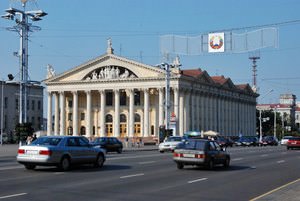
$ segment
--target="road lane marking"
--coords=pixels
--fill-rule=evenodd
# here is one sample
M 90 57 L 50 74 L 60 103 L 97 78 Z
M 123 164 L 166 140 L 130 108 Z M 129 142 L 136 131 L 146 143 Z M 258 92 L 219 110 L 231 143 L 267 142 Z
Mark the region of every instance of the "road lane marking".
M 243 158 L 234 158 L 236 159 L 232 159 L 232 161 L 239 161 L 245 159 Z
M 293 184 L 297 182 L 300 182 L 300 178 L 298 179 L 293 181 L 281 186 L 270 191 L 266 193 L 252 199 L 249 201 L 254 201 L 259 200 L 259 199 L 269 195 L 281 189 Z
M 23 165 L 19 165 L 17 166 L 10 166 L 4 167 L 0 167 L 0 171 L 4 170 L 8 170 L 17 169 L 24 168 L 24 166 Z
M 20 193 L 18 194 L 14 194 L 5 196 L 1 196 L 0 199 L 4 199 L 14 197 L 25 195 L 28 193 Z
M 268 154 L 265 154 L 261 155 L 261 157 L 266 157 L 270 155 Z
M 121 176 L 120 179 L 131 178 L 131 177 L 144 176 L 144 173 L 139 173 L 141 174 L 137 174 L 131 175 Z
M 280 160 L 276 162 L 279 164 L 280 163 L 284 163 L 286 161 L 284 160 Z
M 199 179 L 190 181 L 188 181 L 189 184 L 193 183 L 207 180 L 209 178 L 203 178 Z
M 154 163 L 157 161 L 145 161 L 143 162 L 142 162 L 137 163 L 141 165 Z

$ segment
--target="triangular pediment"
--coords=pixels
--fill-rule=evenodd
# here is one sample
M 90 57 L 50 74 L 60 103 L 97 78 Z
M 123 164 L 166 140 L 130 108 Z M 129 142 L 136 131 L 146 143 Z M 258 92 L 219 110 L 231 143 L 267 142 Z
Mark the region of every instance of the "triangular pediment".
M 50 77 L 44 81 L 45 83 L 58 82 L 63 82 L 86 81 L 98 81 L 105 80 L 105 81 L 121 79 L 130 79 L 149 78 L 153 78 L 164 77 L 164 70 L 153 66 L 147 65 L 112 54 L 105 54 L 71 69 L 67 71 L 57 75 Z

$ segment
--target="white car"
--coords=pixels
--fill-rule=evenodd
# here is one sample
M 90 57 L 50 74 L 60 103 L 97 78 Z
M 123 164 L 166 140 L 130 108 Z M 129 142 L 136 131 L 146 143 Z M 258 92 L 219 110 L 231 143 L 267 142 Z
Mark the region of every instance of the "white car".
M 280 144 L 283 145 L 287 145 L 288 140 L 294 136 L 285 136 L 281 139 Z
M 165 151 L 171 151 L 173 152 L 177 145 L 182 142 L 182 137 L 178 136 L 171 136 L 167 138 L 163 142 L 159 144 L 159 150 L 162 154 Z

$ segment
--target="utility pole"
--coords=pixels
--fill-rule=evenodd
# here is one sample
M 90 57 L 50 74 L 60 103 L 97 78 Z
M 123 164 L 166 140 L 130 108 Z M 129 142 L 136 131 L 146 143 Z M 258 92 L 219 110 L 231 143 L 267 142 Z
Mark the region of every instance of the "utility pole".
M 7 28 L 7 30 L 12 31 L 19 33 L 20 39 L 20 49 L 19 53 L 20 61 L 20 81 L 19 97 L 20 95 L 19 104 L 19 123 L 22 124 L 27 122 L 27 95 L 28 73 L 28 32 L 38 31 L 42 29 L 38 26 L 34 26 L 28 22 L 28 17 L 32 21 L 39 21 L 48 14 L 41 10 L 30 11 L 26 11 L 26 4 L 28 0 L 21 0 L 23 11 L 15 8 L 10 8 L 5 10 L 6 14 L 0 17 L 10 20 L 15 20 L 17 26 Z M 19 19 L 15 19 L 16 15 L 19 15 Z
M 253 74 L 252 89 L 255 91 L 253 92 L 258 92 L 257 81 L 257 67 L 256 63 L 258 59 L 260 59 L 259 53 L 253 53 L 253 55 L 249 56 L 249 59 L 252 60 L 252 70 Z

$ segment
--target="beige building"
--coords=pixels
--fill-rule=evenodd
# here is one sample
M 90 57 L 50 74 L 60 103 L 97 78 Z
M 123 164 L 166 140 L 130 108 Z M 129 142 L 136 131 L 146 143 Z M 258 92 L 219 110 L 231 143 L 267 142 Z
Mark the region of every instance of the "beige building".
M 138 136 L 143 137 L 157 137 L 159 133 L 159 126 L 165 124 L 164 110 L 165 86 L 165 70 L 121 57 L 113 54 L 113 50 L 109 42 L 106 54 L 105 54 L 56 76 L 49 68 L 48 78 L 45 82 L 48 94 L 48 128 L 47 135 L 85 135 L 86 137 L 101 136 L 132 137 Z M 180 70 L 179 60 L 176 60 L 174 68 L 171 69 L 170 90 L 172 120 L 171 127 L 176 135 L 183 135 L 184 132 L 192 130 L 215 130 L 226 136 L 232 136 L 240 134 L 247 135 L 255 135 L 256 126 L 255 119 L 255 110 L 257 94 L 252 91 L 248 84 L 242 85 L 236 85 L 228 78 L 221 76 L 210 77 L 207 72 L 200 69 Z
M 1 94 L 0 102 L 0 122 L 3 123 L 3 132 L 9 134 L 14 132 L 17 123 L 19 123 L 19 116 L 20 96 L 19 89 L 20 91 L 20 86 L 18 82 L 10 81 L 5 82 L 0 80 L 0 96 Z M 28 93 L 27 97 L 26 114 L 27 112 L 26 118 L 26 122 L 31 123 L 33 128 L 35 132 L 36 131 L 43 129 L 43 93 L 44 87 L 34 84 L 29 84 L 27 87 L 27 93 Z M 4 119 L 1 119 L 2 115 Z

